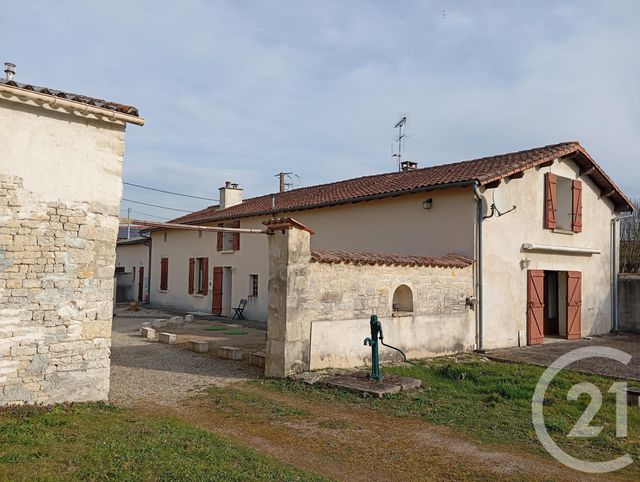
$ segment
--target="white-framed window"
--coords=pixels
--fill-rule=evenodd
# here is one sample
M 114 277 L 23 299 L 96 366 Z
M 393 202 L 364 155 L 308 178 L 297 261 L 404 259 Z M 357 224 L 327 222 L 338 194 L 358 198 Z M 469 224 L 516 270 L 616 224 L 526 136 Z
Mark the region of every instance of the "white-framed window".
M 257 297 L 259 293 L 259 279 L 257 274 L 250 274 L 249 291 L 249 296 L 253 297 Z

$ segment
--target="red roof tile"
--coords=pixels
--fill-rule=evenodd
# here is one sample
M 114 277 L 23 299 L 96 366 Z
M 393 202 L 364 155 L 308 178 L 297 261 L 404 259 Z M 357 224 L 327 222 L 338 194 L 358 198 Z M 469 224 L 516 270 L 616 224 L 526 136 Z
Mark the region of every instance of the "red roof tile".
M 350 203 L 370 199 L 430 190 L 436 187 L 448 187 L 458 183 L 478 181 L 481 186 L 564 156 L 570 157 L 584 170 L 593 166 L 595 168 L 588 176 L 604 191 L 614 190 L 610 197 L 619 211 L 631 210 L 631 203 L 612 181 L 593 160 L 578 142 L 567 142 L 517 152 L 401 172 L 379 174 L 326 184 L 296 189 L 282 193 L 270 194 L 249 199 L 237 205 L 222 210 L 214 206 L 177 218 L 171 221 L 177 223 L 203 223 L 222 220 L 265 215 Z
M 0 79 L 0 84 L 14 87 L 42 94 L 49 95 L 67 100 L 81 103 L 134 116 L 139 118 L 139 113 L 136 107 L 121 104 L 100 99 L 77 94 L 70 93 L 29 84 L 19 83 L 12 80 Z
M 315 249 L 311 251 L 311 262 L 334 264 L 375 265 L 411 266 L 434 267 L 461 268 L 466 268 L 472 264 L 473 260 L 461 255 L 451 254 L 444 256 L 436 257 L 378 253 L 360 252 L 349 252 L 337 250 L 321 250 Z

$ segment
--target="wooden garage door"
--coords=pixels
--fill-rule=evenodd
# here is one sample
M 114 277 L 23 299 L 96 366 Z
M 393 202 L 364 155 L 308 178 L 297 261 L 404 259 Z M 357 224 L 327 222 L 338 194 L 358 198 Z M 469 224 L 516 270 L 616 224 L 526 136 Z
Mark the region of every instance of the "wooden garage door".
M 581 272 L 573 271 L 567 271 L 567 339 L 577 339 L 581 338 Z
M 527 295 L 527 343 L 530 345 L 541 344 L 544 339 L 544 270 L 528 270 Z

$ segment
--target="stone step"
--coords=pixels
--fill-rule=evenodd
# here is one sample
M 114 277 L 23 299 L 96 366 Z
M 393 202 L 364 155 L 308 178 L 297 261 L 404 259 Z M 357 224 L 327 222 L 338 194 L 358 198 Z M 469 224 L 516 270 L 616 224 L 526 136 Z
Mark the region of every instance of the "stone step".
M 155 329 L 150 327 L 141 327 L 140 330 L 140 335 L 145 338 L 153 340 L 154 339 L 156 339 L 157 333 Z
M 188 314 L 184 316 L 184 321 L 187 322 L 193 322 L 194 320 L 194 315 L 193 315 Z
M 169 333 L 163 332 L 165 333 L 160 333 L 158 337 L 160 343 L 170 344 L 171 345 L 175 345 L 177 340 L 177 335 L 175 334 Z
M 195 352 L 198 353 L 204 353 L 208 352 L 208 342 L 204 341 L 193 340 L 189 340 L 188 342 L 188 346 L 190 350 Z
M 250 354 L 250 364 L 254 366 L 264 368 L 266 363 L 266 356 L 265 352 L 260 351 L 262 352 L 254 352 Z
M 220 358 L 232 360 L 242 360 L 243 356 L 243 352 L 240 348 L 227 346 L 222 346 L 218 348 L 218 355 Z

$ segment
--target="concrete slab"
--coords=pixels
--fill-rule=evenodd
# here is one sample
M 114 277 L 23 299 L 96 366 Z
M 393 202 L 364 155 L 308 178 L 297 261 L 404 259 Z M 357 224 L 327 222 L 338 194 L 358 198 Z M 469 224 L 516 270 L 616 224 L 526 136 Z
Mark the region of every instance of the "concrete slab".
M 239 361 L 243 359 L 243 353 L 241 349 L 236 347 L 224 346 L 218 347 L 218 355 L 220 358 Z
M 160 333 L 158 336 L 159 342 L 162 343 L 173 345 L 175 345 L 177 341 L 177 336 L 176 334 L 168 333 L 164 332 L 166 333 Z
M 324 380 L 324 384 L 331 388 L 335 388 L 344 389 L 358 393 L 371 395 L 382 398 L 385 394 L 391 394 L 401 392 L 402 386 L 396 383 L 380 382 L 372 381 L 350 375 L 342 375 L 340 376 L 328 378 Z
M 144 327 L 140 328 L 140 333 L 142 337 L 153 340 L 154 339 L 156 339 L 157 333 L 155 329 L 150 327 Z
M 265 352 L 260 351 L 262 352 L 255 352 L 251 353 L 250 358 L 250 363 L 251 365 L 259 367 L 264 368 L 266 363 L 266 356 Z
M 193 340 L 189 340 L 188 342 L 188 346 L 190 350 L 195 352 L 198 353 L 204 353 L 208 352 L 208 342 L 204 341 Z

